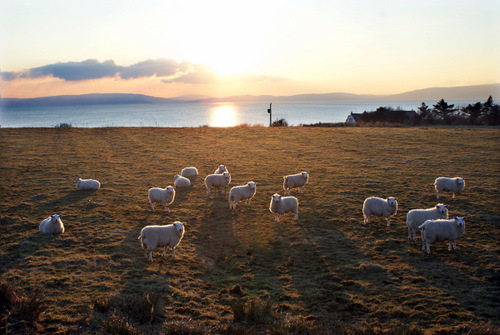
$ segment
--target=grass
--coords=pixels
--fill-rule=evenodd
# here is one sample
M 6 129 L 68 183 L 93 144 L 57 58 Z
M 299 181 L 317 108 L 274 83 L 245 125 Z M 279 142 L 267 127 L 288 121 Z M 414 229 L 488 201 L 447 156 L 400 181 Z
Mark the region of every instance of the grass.
M 0 283 L 0 330 L 13 333 L 22 320 L 30 332 L 153 334 L 259 333 L 288 334 L 347 333 L 366 334 L 413 334 L 436 333 L 492 334 L 500 332 L 499 234 L 500 230 L 500 130 L 496 128 L 357 128 L 253 127 L 219 128 L 202 127 L 185 129 L 151 128 L 114 128 L 0 129 Z M 434 244 L 428 256 L 417 245 L 408 243 L 405 215 L 409 209 L 430 207 L 438 203 L 432 183 L 437 176 L 460 176 L 466 179 L 466 188 L 454 201 L 448 193 L 439 200 L 449 206 L 450 216 L 466 216 L 466 234 L 457 242 L 458 250 L 449 252 L 445 243 Z M 170 252 L 162 259 L 160 248 L 153 253 L 154 263 L 148 263 L 137 239 L 142 227 L 149 224 L 168 224 L 176 220 L 187 221 L 186 232 L 173 260 Z M 215 192 L 207 198 L 203 178 L 224 163 L 232 173 L 232 186 L 255 180 L 258 190 L 250 208 L 240 202 L 235 212 L 230 211 L 226 195 Z M 268 209 L 271 195 L 282 189 L 282 176 L 305 170 L 311 174 L 303 194 L 291 191 L 299 200 L 299 219 L 293 222 L 293 214 L 285 215 L 277 225 Z M 169 211 L 151 211 L 146 197 L 149 187 L 173 185 L 173 176 L 186 166 L 196 166 L 200 172 L 190 189 L 179 189 Z M 388 228 L 383 218 L 364 225 L 360 207 L 367 196 L 398 196 L 399 210 Z M 39 233 L 38 225 L 45 217 L 60 212 L 67 232 L 50 237 Z M 13 295 L 28 301 L 33 287 L 37 287 L 36 302 L 28 310 L 37 312 L 37 306 L 44 306 L 43 313 L 13 317 Z M 76 192 L 72 181 L 77 177 L 98 179 L 103 187 L 96 192 Z

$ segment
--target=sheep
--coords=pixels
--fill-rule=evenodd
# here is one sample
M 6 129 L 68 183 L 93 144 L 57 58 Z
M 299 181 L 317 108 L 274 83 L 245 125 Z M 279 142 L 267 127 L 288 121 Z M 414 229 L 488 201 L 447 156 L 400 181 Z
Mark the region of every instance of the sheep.
M 408 229 L 408 240 L 411 241 L 413 234 L 413 239 L 417 242 L 416 232 L 418 231 L 418 227 L 423 224 L 426 220 L 439 219 L 448 219 L 448 213 L 447 206 L 443 204 L 439 203 L 434 207 L 426 209 L 415 209 L 411 210 L 407 213 L 406 222 Z
M 40 223 L 39 228 L 40 232 L 46 234 L 55 234 L 64 233 L 65 229 L 63 223 L 61 219 L 61 215 L 57 214 L 55 214 L 50 216 L 45 219 Z
M 370 197 L 364 200 L 363 206 L 364 224 L 369 223 L 370 217 L 372 215 L 383 217 L 387 218 L 387 226 L 390 226 L 390 216 L 396 215 L 398 206 L 397 202 L 397 198 L 391 197 L 384 199 L 376 197 Z
M 286 194 L 290 195 L 290 189 L 298 187 L 299 189 L 301 194 L 303 193 L 302 189 L 303 187 L 308 181 L 309 176 L 307 172 L 301 172 L 300 174 L 290 175 L 284 176 L 283 179 L 284 179 L 283 186 L 284 194 Z
M 421 231 L 422 243 L 422 250 L 430 254 L 430 244 L 447 240 L 449 241 L 448 251 L 451 251 L 452 241 L 453 243 L 453 248 L 456 249 L 456 240 L 464 234 L 465 230 L 465 217 L 456 217 L 453 219 L 449 219 L 426 220 L 423 224 L 418 227 Z
M 221 165 L 215 170 L 214 174 L 223 174 L 225 172 L 229 173 L 229 172 L 226 166 L 225 165 Z
M 208 175 L 205 179 L 205 184 L 207 188 L 207 196 L 208 194 L 209 196 L 211 187 L 221 187 L 222 190 L 221 193 L 224 193 L 224 190 L 225 186 L 229 185 L 231 178 L 230 174 L 227 172 L 222 173 L 224 174 L 214 174 Z
M 229 193 L 229 208 L 235 210 L 236 208 L 236 204 L 240 201 L 246 199 L 249 206 L 251 206 L 251 201 L 252 197 L 256 194 L 256 186 L 255 182 L 251 181 L 245 185 L 232 187 Z
M 148 198 L 151 205 L 152 210 L 154 210 L 154 202 L 160 202 L 164 204 L 165 210 L 165 211 L 169 211 L 168 205 L 172 203 L 174 201 L 175 195 L 175 189 L 171 186 L 169 186 L 163 189 L 158 187 L 156 187 L 150 188 L 148 192 Z
M 141 240 L 141 248 L 145 250 L 145 256 L 151 262 L 153 261 L 152 256 L 152 251 L 158 247 L 164 247 L 162 257 L 165 257 L 166 251 L 166 247 L 170 247 L 172 250 L 174 260 L 176 256 L 175 248 L 180 242 L 185 232 L 184 226 L 187 224 L 184 222 L 176 221 L 172 224 L 162 226 L 156 225 L 145 226 L 142 230 L 137 240 Z
M 270 204 L 269 209 L 272 213 L 275 213 L 275 219 L 278 224 L 279 222 L 279 216 L 287 212 L 294 212 L 295 214 L 294 220 L 298 220 L 298 206 L 299 204 L 297 198 L 290 196 L 282 196 L 276 193 L 272 196 Z
M 77 190 L 98 190 L 100 187 L 100 182 L 96 180 L 92 179 L 84 179 L 78 178 L 74 180 Z
M 452 192 L 453 194 L 453 199 L 455 199 L 455 194 L 457 194 L 462 190 L 463 190 L 465 186 L 465 182 L 463 178 L 458 177 L 452 178 L 443 177 L 439 177 L 435 180 L 434 185 L 437 192 L 437 199 L 441 198 L 440 197 L 440 192 L 447 191 Z
M 179 175 L 175 175 L 173 178 L 175 182 L 174 183 L 175 186 L 178 187 L 187 187 L 191 186 L 191 183 L 189 179 L 185 177 Z
M 194 177 L 198 175 L 198 171 L 196 167 L 185 167 L 181 172 L 181 176 L 186 177 Z

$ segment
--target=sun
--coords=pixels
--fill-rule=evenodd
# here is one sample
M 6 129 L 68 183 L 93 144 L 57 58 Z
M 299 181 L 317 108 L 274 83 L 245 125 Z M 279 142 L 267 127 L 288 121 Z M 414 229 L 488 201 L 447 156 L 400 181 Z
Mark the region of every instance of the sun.
M 213 107 L 210 111 L 211 114 L 210 119 L 211 119 L 210 126 L 215 127 L 232 127 L 237 125 L 237 111 L 235 107 L 229 104 L 218 105 Z

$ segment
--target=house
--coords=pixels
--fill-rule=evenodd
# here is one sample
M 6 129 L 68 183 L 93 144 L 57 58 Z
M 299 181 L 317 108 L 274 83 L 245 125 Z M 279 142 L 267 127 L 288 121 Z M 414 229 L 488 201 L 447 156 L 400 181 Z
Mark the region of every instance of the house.
M 348 123 L 352 123 L 359 122 L 362 114 L 360 113 L 355 113 L 351 112 L 350 116 L 349 114 L 345 122 Z

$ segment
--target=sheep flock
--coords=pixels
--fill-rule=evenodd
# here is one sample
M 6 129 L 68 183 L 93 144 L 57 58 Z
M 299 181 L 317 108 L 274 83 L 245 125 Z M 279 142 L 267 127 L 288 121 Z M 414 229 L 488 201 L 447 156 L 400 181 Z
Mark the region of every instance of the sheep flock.
M 465 217 L 458 217 L 448 220 L 448 206 L 440 203 L 432 207 L 424 209 L 411 209 L 406 215 L 406 225 L 408 232 L 408 243 L 417 242 L 417 232 L 421 232 L 422 250 L 430 253 L 430 243 L 449 241 L 449 250 L 456 249 L 456 240 L 465 233 Z M 164 247 L 163 257 L 167 247 L 171 248 L 175 259 L 175 249 L 180 243 L 185 231 L 186 222 L 177 221 L 164 226 L 148 225 L 143 228 L 139 237 L 147 259 L 152 262 L 152 252 L 158 247 Z M 299 210 L 299 198 L 289 195 L 295 187 L 303 196 L 303 188 L 309 181 L 310 176 L 308 172 L 303 171 L 297 174 L 283 176 L 283 195 L 276 193 L 270 195 L 269 211 L 273 213 L 276 223 L 280 223 L 280 217 L 290 212 L 294 214 L 294 220 L 298 220 Z M 188 188 L 192 186 L 199 174 L 197 167 L 187 167 L 174 176 L 175 186 L 159 187 L 150 187 L 148 193 L 148 200 L 153 212 L 155 202 L 163 203 L 165 212 L 169 211 L 169 205 L 175 201 L 175 188 Z M 387 226 L 390 227 L 390 218 L 397 214 L 398 206 L 397 198 L 393 197 L 382 198 L 374 196 L 370 196 L 365 199 L 362 206 L 363 223 L 368 224 L 373 216 L 387 219 Z M 243 185 L 232 187 L 228 195 L 229 207 L 235 213 L 237 203 L 244 200 L 248 205 L 247 210 L 251 210 L 250 203 L 257 193 L 256 182 L 250 181 Z M 208 199 L 212 187 L 221 188 L 221 194 L 231 182 L 231 175 L 226 166 L 221 164 L 213 173 L 208 174 L 204 180 Z M 458 177 L 452 178 L 440 177 L 435 180 L 434 184 L 438 200 L 443 192 L 453 192 L 453 199 L 466 186 L 463 178 Z M 59 234 L 65 231 L 60 214 L 55 214 L 48 217 L 41 222 L 39 229 L 43 234 Z M 79 191 L 83 190 L 95 192 L 101 188 L 101 184 L 98 180 L 77 178 L 74 183 Z

